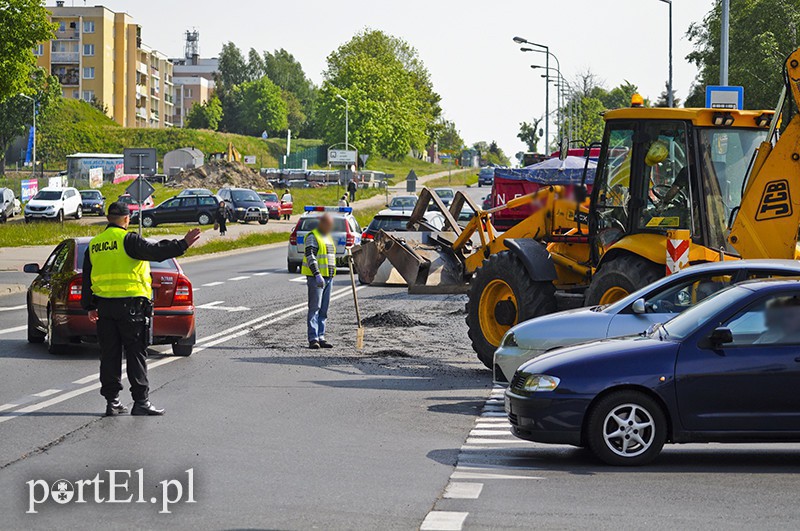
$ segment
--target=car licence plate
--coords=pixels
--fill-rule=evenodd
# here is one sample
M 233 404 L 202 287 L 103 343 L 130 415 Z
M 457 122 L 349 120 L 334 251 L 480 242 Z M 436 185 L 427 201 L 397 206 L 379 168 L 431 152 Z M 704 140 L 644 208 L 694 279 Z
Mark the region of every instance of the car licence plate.
M 508 396 L 504 396 L 504 409 L 507 414 L 511 414 L 511 404 L 510 399 Z

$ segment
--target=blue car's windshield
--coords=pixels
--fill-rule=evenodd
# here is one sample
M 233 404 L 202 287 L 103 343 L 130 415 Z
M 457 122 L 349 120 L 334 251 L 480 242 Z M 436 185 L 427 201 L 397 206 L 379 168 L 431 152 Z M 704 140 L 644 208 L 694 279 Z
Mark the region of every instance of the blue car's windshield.
M 733 304 L 738 300 L 752 292 L 742 287 L 732 286 L 711 295 L 701 302 L 685 311 L 673 319 L 662 325 L 662 331 L 666 332 L 668 339 L 682 340 L 700 327 L 704 325 L 721 310 Z

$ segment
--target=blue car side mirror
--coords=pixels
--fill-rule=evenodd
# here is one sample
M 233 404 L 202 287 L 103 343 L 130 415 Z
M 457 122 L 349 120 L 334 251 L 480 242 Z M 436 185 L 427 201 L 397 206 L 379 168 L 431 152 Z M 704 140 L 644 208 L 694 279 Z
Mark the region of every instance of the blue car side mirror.
M 733 337 L 732 333 L 730 329 L 725 327 L 718 327 L 712 331 L 709 340 L 712 345 L 716 347 L 733 342 Z

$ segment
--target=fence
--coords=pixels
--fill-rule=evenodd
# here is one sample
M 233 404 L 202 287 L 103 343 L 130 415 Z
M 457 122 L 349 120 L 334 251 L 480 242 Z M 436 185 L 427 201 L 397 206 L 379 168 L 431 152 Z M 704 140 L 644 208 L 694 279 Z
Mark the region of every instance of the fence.
M 285 157 L 285 162 L 283 156 L 279 157 L 279 165 L 280 169 L 297 169 L 302 168 L 302 161 L 306 159 L 308 167 L 315 166 L 323 166 L 327 164 L 327 146 L 317 146 L 292 153 Z

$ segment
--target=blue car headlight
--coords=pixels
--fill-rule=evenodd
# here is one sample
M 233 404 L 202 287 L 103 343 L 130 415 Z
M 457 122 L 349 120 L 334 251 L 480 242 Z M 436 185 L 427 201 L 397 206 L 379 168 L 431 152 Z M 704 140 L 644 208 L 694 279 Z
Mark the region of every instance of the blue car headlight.
M 539 374 L 532 375 L 528 375 L 525 379 L 522 385 L 522 390 L 529 392 L 547 392 L 555 390 L 560 383 L 560 379 L 554 376 Z

